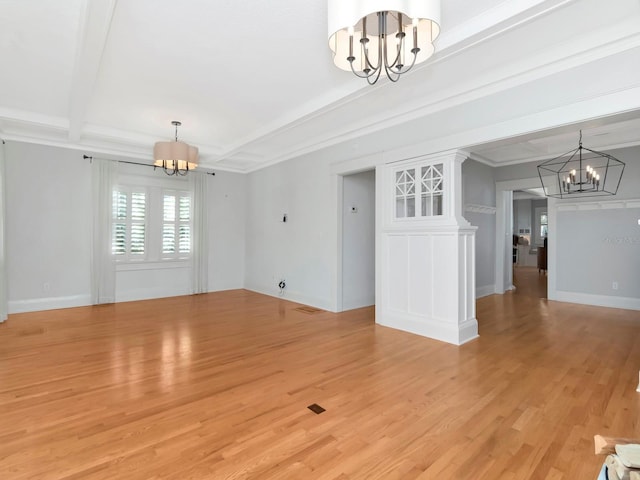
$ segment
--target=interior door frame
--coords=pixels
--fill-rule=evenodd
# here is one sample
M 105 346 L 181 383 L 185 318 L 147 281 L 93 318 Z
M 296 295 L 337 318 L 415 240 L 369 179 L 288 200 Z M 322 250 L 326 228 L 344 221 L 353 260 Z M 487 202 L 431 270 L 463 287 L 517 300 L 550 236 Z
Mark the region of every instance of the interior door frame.
M 495 293 L 502 294 L 515 288 L 513 284 L 512 253 L 513 191 L 540 187 L 540 179 L 536 177 L 496 182 L 496 225 L 495 238 L 496 244 L 495 267 Z M 547 298 L 551 300 L 556 299 L 555 243 L 555 235 L 549 235 L 548 240 Z M 550 232 L 556 231 L 555 224 L 555 199 L 548 196 L 547 201 L 548 227 Z

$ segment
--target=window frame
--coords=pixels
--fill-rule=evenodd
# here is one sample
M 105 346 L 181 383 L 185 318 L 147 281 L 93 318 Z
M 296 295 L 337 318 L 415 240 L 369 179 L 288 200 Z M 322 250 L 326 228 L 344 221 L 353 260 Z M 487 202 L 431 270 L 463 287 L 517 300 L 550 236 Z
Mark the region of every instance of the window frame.
M 161 219 L 161 230 L 160 237 L 161 241 L 160 250 L 160 261 L 190 260 L 193 253 L 193 196 L 192 192 L 188 190 L 163 188 L 161 190 L 161 202 L 162 206 Z M 174 252 L 166 252 L 164 246 L 165 226 L 170 224 L 174 226 L 174 246 L 176 247 Z M 189 231 L 189 249 L 187 253 L 180 250 L 180 226 L 187 226 Z M 175 198 L 174 209 L 174 220 L 167 220 L 165 216 L 165 197 L 172 196 Z M 181 207 L 179 202 L 184 198 L 189 198 L 189 214 L 188 219 L 182 220 L 180 216 Z
M 127 217 L 118 219 L 115 210 L 116 204 L 112 201 L 111 230 L 112 254 L 118 271 L 141 270 L 163 268 L 178 268 L 186 266 L 191 262 L 193 251 L 193 193 L 188 182 L 175 181 L 169 182 L 164 179 L 158 180 L 144 175 L 126 174 L 120 177 L 113 188 L 113 192 L 122 192 L 126 194 L 127 210 Z M 188 225 L 189 253 L 178 251 L 174 254 L 163 254 L 164 198 L 165 194 L 175 195 L 177 199 L 176 208 L 176 246 L 179 245 L 179 225 Z M 131 242 L 132 224 L 144 223 L 144 254 L 131 254 Z M 143 222 L 131 218 L 132 200 L 133 193 L 145 193 L 145 218 Z M 126 235 L 124 255 L 114 253 L 115 228 L 117 224 L 124 224 Z M 189 220 L 179 221 L 179 198 L 189 197 Z
M 146 187 L 128 185 L 119 183 L 113 187 L 112 194 L 111 236 L 112 254 L 117 264 L 134 263 L 142 263 L 147 261 L 149 249 L 149 194 Z M 144 245 L 142 254 L 131 252 L 133 225 L 143 225 L 144 229 Z M 144 217 L 142 220 L 134 219 L 132 214 L 133 206 L 133 194 L 143 194 L 145 202 L 144 213 Z M 125 252 L 120 254 L 114 252 L 115 242 L 115 231 L 116 225 L 125 225 Z M 115 201 L 114 197 L 118 193 L 126 195 L 126 214 L 125 218 L 118 218 L 117 213 L 114 209 L 115 205 Z

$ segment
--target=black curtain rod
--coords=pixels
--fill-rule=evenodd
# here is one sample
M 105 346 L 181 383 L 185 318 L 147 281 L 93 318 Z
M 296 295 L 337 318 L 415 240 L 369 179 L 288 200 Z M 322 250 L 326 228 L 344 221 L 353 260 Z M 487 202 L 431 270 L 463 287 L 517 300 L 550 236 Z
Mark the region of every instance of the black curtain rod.
M 144 166 L 151 167 L 155 170 L 157 168 L 162 168 L 155 165 L 143 163 L 129 161 L 95 157 L 97 159 L 99 159 L 121 163 L 127 164 Z M 194 170 L 189 170 L 189 173 L 204 174 L 214 176 L 216 175 L 215 172 L 208 172 L 201 170 L 200 171 Z M 93 160 L 94 157 L 84 154 L 83 157 L 85 159 Z

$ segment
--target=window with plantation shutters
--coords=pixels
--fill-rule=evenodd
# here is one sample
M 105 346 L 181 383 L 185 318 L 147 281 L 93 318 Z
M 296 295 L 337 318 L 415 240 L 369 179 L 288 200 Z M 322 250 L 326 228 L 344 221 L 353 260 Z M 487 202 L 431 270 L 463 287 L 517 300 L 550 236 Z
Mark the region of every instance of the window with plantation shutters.
M 113 191 L 112 253 L 121 261 L 136 261 L 144 260 L 146 255 L 147 209 L 147 194 L 144 190 L 119 187 Z
M 191 196 L 189 192 L 179 192 L 163 191 L 163 217 L 162 240 L 162 258 L 188 258 L 191 252 Z
M 167 264 L 184 262 L 191 257 L 192 247 L 192 193 L 187 190 L 168 189 L 163 186 L 150 184 L 145 186 L 131 185 L 120 185 L 113 190 L 112 253 L 123 269 L 142 269 L 149 264 L 162 262 Z

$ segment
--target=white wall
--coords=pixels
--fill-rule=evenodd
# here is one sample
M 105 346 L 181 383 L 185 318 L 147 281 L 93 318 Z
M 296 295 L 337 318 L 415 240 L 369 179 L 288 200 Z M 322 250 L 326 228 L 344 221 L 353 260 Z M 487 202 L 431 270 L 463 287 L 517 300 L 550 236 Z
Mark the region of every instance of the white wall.
M 287 282 L 283 298 L 326 309 L 335 309 L 335 274 L 337 262 L 336 246 L 337 200 L 337 191 L 332 187 L 334 179 L 330 172 L 329 161 L 319 153 L 285 162 L 247 175 L 247 196 L 248 200 L 246 230 L 245 285 L 248 289 L 276 296 L 279 290 L 277 284 L 282 278 Z M 288 216 L 287 223 L 282 222 L 282 217 L 285 212 Z
M 15 142 L 6 142 L 7 193 L 7 261 L 10 313 L 90 304 L 91 173 L 89 161 L 82 158 L 82 152 L 67 149 Z M 244 287 L 244 276 L 245 176 L 238 174 L 219 172 L 211 179 L 208 207 L 210 232 L 209 291 Z M 119 267 L 116 278 L 116 299 L 122 301 L 187 294 L 190 290 L 190 266 L 184 265 L 173 268 L 143 266 Z M 120 164 L 122 175 L 136 176 L 141 183 L 179 182 L 147 167 L 137 167 Z
M 343 177 L 342 233 L 343 237 L 342 264 L 342 305 L 343 311 L 375 304 L 375 169 Z
M 558 212 L 557 263 L 558 267 L 557 288 L 560 291 L 602 296 L 611 296 L 623 298 L 635 298 L 640 305 L 640 226 L 638 222 L 640 218 L 640 201 L 637 207 L 621 208 L 613 208 L 605 210 L 562 210 Z
M 462 166 L 464 216 L 471 225 L 478 227 L 475 238 L 476 252 L 475 258 L 476 264 L 476 297 L 480 297 L 493 294 L 495 289 L 495 224 L 496 220 L 495 197 L 495 184 L 492 167 L 485 165 L 471 159 L 466 159 Z
M 532 203 L 530 199 L 520 199 L 513 202 L 514 206 L 513 211 L 514 215 L 513 232 L 516 235 L 527 235 L 530 241 L 531 240 L 532 230 Z
M 224 172 L 218 171 L 210 182 L 207 207 L 209 214 L 208 220 L 209 228 L 209 291 L 214 291 L 244 288 L 245 278 L 245 254 L 247 194 L 246 183 L 247 177 L 242 174 Z
M 7 265 L 9 312 L 36 310 L 67 306 L 90 304 L 91 186 L 90 164 L 83 159 L 81 153 L 63 149 L 8 141 L 5 145 L 7 185 Z

